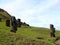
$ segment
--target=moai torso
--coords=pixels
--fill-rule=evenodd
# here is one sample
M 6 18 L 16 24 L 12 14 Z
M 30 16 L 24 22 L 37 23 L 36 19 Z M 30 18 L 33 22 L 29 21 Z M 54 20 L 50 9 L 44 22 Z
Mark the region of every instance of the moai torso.
M 17 22 L 17 26 L 20 27 L 21 27 L 21 19 L 18 19 Z
M 16 27 L 17 26 L 17 22 L 15 18 L 16 17 L 12 17 L 12 22 L 11 20 L 12 26 Z
M 55 30 L 54 25 L 50 24 L 50 35 L 51 37 L 55 37 Z
M 50 32 L 54 33 L 55 31 L 54 25 L 52 24 L 50 24 Z
M 55 32 L 55 28 L 50 28 L 50 32 L 53 33 Z
M 6 20 L 6 26 L 10 27 L 10 20 Z
M 16 34 L 17 28 L 17 22 L 15 17 L 12 17 L 11 21 L 12 25 L 11 23 L 12 27 L 11 32 L 15 32 Z

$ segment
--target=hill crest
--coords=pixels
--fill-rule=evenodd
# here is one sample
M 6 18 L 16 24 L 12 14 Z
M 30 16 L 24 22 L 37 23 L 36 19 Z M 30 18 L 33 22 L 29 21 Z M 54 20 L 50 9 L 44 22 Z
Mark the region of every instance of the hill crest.
M 11 15 L 6 11 L 5 10 L 0 8 L 0 18 L 5 19 L 11 19 Z

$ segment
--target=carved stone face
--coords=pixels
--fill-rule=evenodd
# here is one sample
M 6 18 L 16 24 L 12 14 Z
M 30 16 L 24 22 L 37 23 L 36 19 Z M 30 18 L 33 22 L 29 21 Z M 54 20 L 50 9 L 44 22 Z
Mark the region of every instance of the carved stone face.
M 13 15 L 12 20 L 16 20 L 16 19 Z
M 50 24 L 50 28 L 54 28 L 54 25 L 52 24 Z

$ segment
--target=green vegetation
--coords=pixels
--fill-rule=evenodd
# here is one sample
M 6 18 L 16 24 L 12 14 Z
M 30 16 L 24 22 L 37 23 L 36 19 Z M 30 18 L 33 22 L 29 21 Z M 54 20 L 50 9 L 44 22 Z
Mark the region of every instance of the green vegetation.
M 7 27 L 7 26 L 5 26 L 6 24 L 5 24 L 5 21 L 0 22 L 0 45 L 12 45 L 13 43 L 14 45 L 26 45 L 26 44 L 29 45 L 29 44 L 32 44 L 33 45 L 35 44 L 35 45 L 54 45 L 54 40 L 55 40 L 55 38 L 50 37 L 50 30 L 48 28 L 41 28 L 41 27 L 32 27 L 32 26 L 31 27 L 23 26 L 21 28 L 18 28 L 17 32 L 16 33 L 10 32 L 11 29 L 11 27 Z M 10 19 L 11 17 L 6 13 L 5 12 L 0 12 L 0 18 L 8 19 L 9 18 Z M 56 31 L 56 37 L 59 37 L 60 36 L 60 31 Z M 10 17 L 10 18 L 9 17 Z
M 27 26 L 22 26 L 21 28 L 18 28 L 17 33 L 13 33 L 9 31 L 11 30 L 11 27 L 7 27 L 5 26 L 5 21 L 4 22 L 0 22 L 0 45 L 11 45 L 11 44 L 20 45 L 21 44 L 22 45 L 23 44 L 24 45 L 26 43 L 28 44 L 28 43 L 35 43 L 37 45 L 37 44 L 42 44 L 42 45 L 54 45 L 54 40 L 55 40 L 55 38 L 52 38 L 50 37 L 50 33 L 48 28 L 28 27 Z M 56 37 L 60 36 L 60 32 L 59 31 L 56 31 Z M 21 44 L 21 43 L 23 43 Z
M 0 18 L 5 19 L 11 19 L 10 13 L 9 15 L 7 11 L 6 13 L 6 11 L 2 9 L 3 10 L 2 12 L 0 8 Z

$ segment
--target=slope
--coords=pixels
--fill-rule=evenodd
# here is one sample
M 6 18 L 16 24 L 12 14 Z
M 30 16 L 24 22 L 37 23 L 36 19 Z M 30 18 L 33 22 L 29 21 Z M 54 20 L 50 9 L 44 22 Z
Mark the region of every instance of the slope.
M 54 42 L 55 38 L 51 38 L 50 35 L 49 29 L 48 28 L 44 28 L 32 27 L 23 26 L 20 28 L 18 28 L 17 33 L 14 33 L 10 32 L 11 28 L 12 27 L 7 27 L 5 26 L 5 22 L 0 22 L 0 45 L 12 45 L 10 44 L 19 45 L 26 45 L 24 44 L 28 45 L 30 44 L 34 45 L 32 44 L 37 45 L 54 45 Z M 56 31 L 56 37 L 59 37 L 60 35 L 60 31 Z
M 11 15 L 6 11 L 0 8 L 0 18 L 5 19 L 11 19 Z

